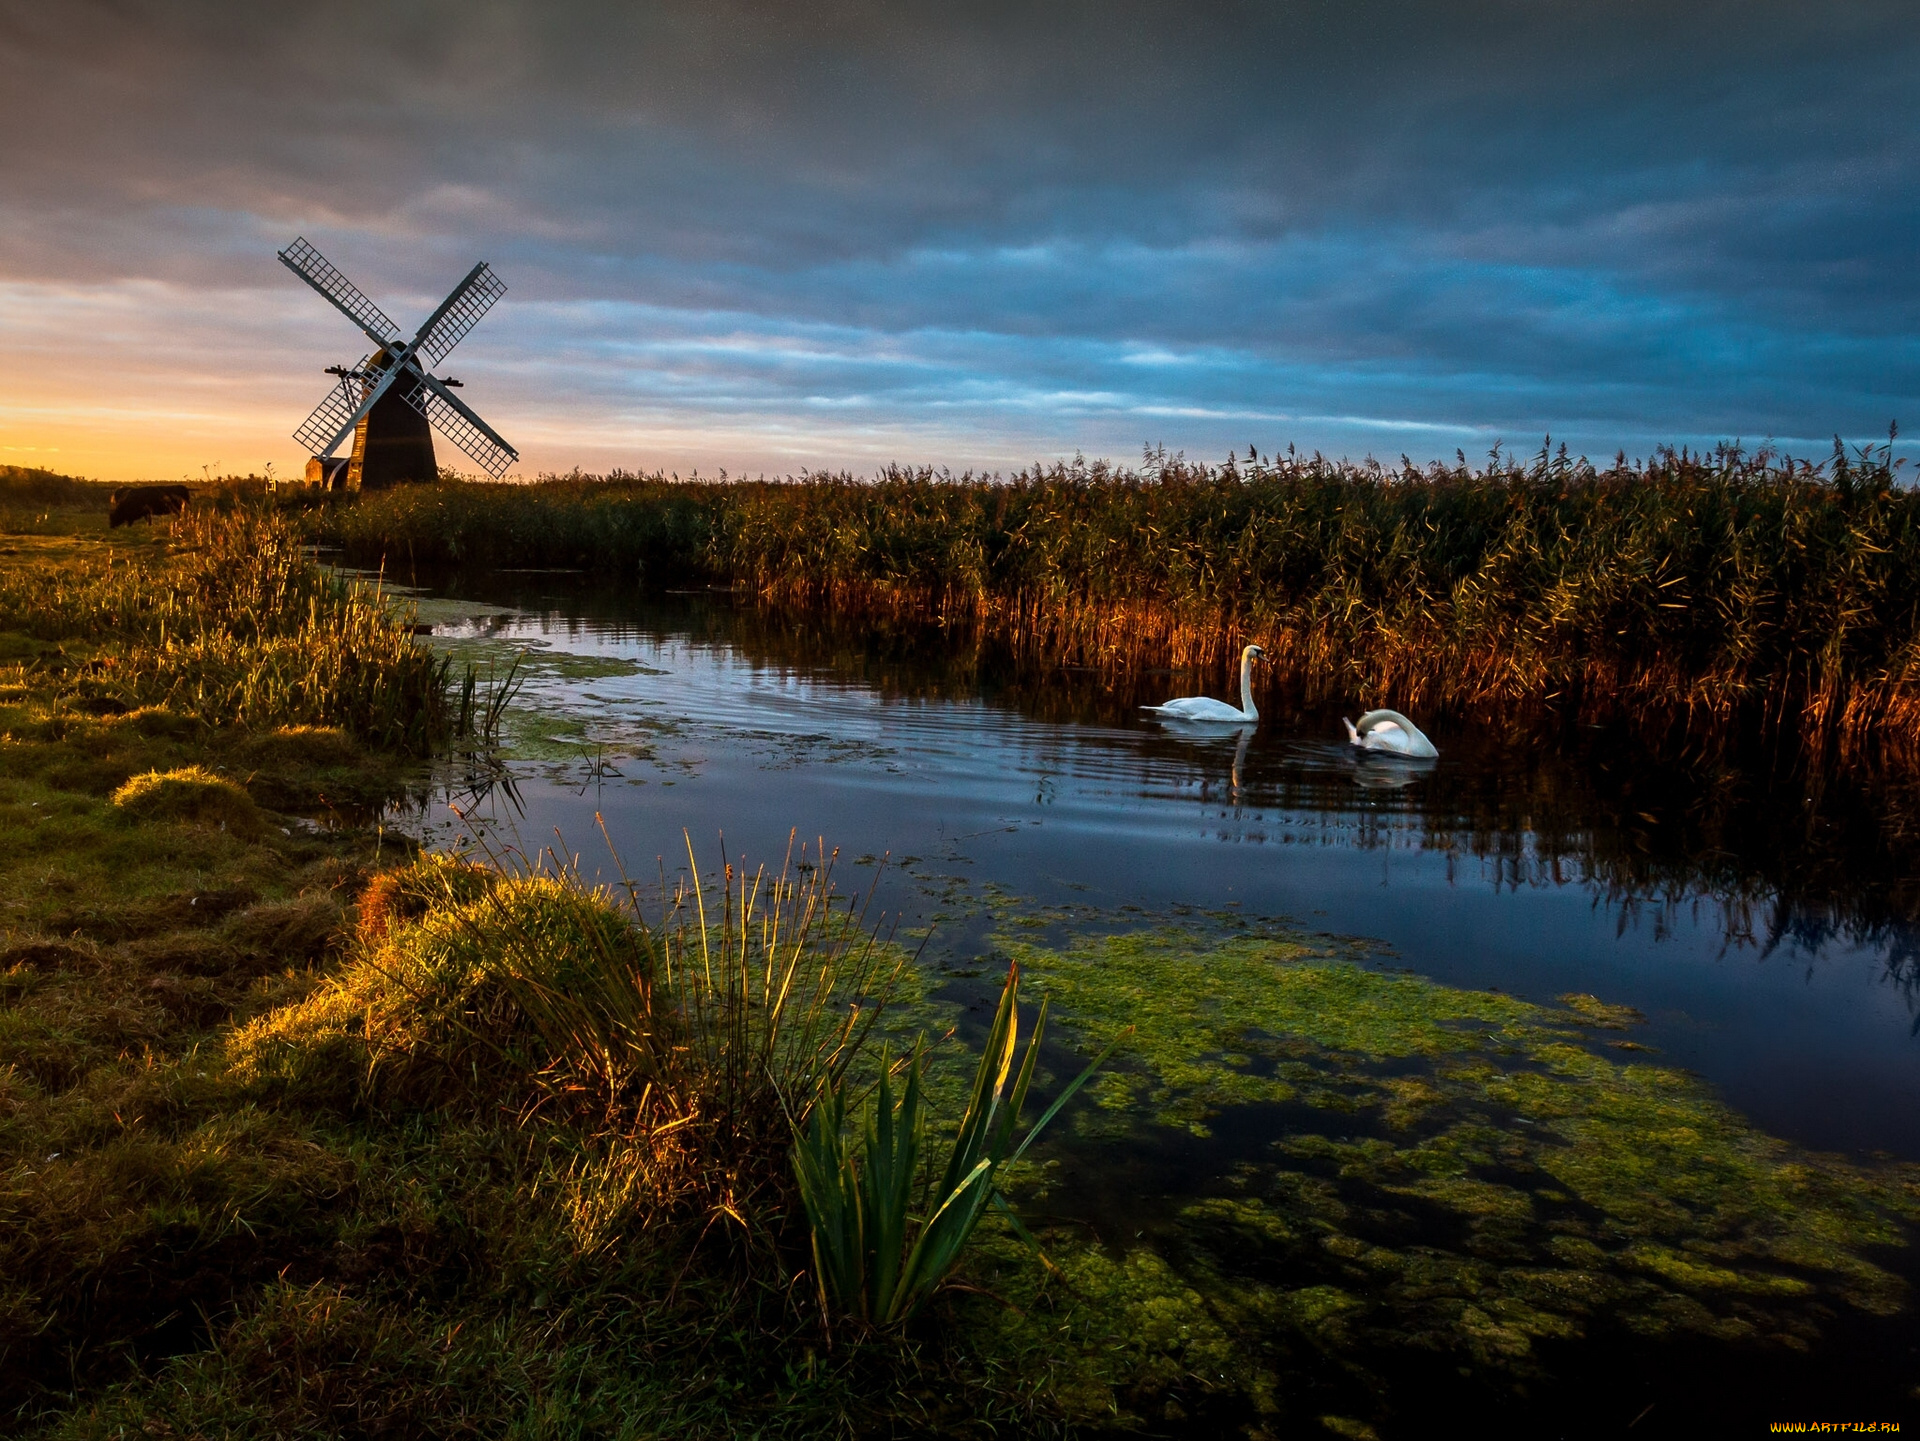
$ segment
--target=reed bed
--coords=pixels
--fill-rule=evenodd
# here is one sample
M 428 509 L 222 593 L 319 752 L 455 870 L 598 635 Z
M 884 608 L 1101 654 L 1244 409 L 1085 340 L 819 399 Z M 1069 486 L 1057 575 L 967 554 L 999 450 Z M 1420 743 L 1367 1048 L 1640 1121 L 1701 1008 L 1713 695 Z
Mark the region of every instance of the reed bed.
M 1080 463 L 1031 469 L 1007 479 L 894 468 L 870 481 L 814 474 L 789 482 L 677 482 L 661 476 L 555 477 L 527 487 L 457 482 L 402 490 L 314 514 L 309 524 L 361 562 L 564 566 L 649 580 L 700 579 L 748 590 L 769 603 L 969 627 L 1035 657 L 1120 674 L 1169 665 L 1223 673 L 1245 641 L 1261 641 L 1283 680 L 1313 698 L 1481 714 L 1547 703 L 1587 718 L 1629 716 L 1703 735 L 1767 728 L 1824 752 L 1920 760 L 1920 503 L 1902 486 L 1891 446 L 1809 462 L 1729 447 L 1598 467 L 1545 449 L 1529 463 L 1386 468 L 1287 455 L 1204 466 L 1152 454 L 1139 469 Z
M 378 746 L 424 755 L 485 719 L 486 697 L 467 694 L 460 708 L 450 705 L 448 663 L 416 644 L 377 589 L 329 577 L 309 561 L 298 532 L 283 518 L 254 511 L 191 510 L 173 522 L 172 543 L 163 551 L 101 549 L 97 556 L 48 573 L 29 567 L 0 570 L 0 628 L 63 646 L 61 655 L 42 662 L 64 669 L 68 684 L 98 705 L 163 705 L 207 722 L 258 728 L 291 725 L 336 726 Z M 89 644 L 110 635 L 114 647 L 88 657 Z

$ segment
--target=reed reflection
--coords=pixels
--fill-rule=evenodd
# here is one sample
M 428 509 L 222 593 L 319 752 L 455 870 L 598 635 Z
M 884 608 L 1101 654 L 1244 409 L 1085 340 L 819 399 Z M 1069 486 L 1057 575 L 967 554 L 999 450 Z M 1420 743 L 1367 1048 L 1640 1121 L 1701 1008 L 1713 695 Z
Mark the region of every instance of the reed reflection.
M 1885 958 L 1888 978 L 1912 995 L 1920 991 L 1920 887 L 1905 859 L 1920 828 L 1920 783 L 1848 770 L 1826 774 L 1801 755 L 1715 742 L 1705 750 L 1681 734 L 1656 745 L 1641 728 L 1571 724 L 1546 713 L 1516 713 L 1497 735 L 1436 715 L 1430 725 L 1443 753 L 1437 761 L 1355 751 L 1341 736 L 1340 711 L 1281 692 L 1261 695 L 1258 727 L 1186 727 L 1137 712 L 1172 691 L 1222 686 L 1225 678 L 1139 664 L 1123 670 L 1041 664 L 976 637 L 931 626 L 760 608 L 727 597 L 646 597 L 544 576 L 536 584 L 499 576 L 460 578 L 453 587 L 526 608 L 557 635 L 593 636 L 598 643 L 721 649 L 756 674 L 872 695 L 881 702 L 947 702 L 1042 728 L 1023 737 L 1049 774 L 1096 773 L 1109 786 L 1135 778 L 1135 794 L 1227 799 L 1245 839 L 1268 838 L 1283 815 L 1319 824 L 1291 827 L 1290 838 L 1360 848 L 1403 847 L 1446 855 L 1457 884 L 1476 878 L 1499 889 L 1583 887 L 1618 928 L 1663 937 L 1681 924 L 1713 927 L 1726 947 L 1769 955 L 1789 949 L 1866 948 Z

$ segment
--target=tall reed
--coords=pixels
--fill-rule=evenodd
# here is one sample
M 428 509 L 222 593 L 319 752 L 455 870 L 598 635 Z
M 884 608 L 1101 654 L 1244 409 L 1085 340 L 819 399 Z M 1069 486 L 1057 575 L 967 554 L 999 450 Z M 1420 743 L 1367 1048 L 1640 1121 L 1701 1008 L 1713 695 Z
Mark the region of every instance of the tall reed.
M 1890 447 L 1852 455 L 1837 447 L 1819 464 L 1730 447 L 1599 467 L 1546 449 L 1526 465 L 1497 454 L 1488 465 L 1385 469 L 1289 455 L 1202 466 L 1155 454 L 1139 470 L 1079 463 L 1028 470 L 1007 480 L 892 468 L 872 481 L 810 475 L 795 483 L 673 483 L 661 477 L 555 478 L 530 486 L 451 484 L 397 491 L 317 514 L 311 523 L 361 560 L 572 565 L 612 575 L 722 580 L 773 603 L 930 621 L 989 634 L 1029 654 L 1118 673 L 1168 665 L 1224 671 L 1245 640 L 1259 639 L 1284 680 L 1321 699 L 1483 712 L 1547 702 L 1590 717 L 1635 716 L 1716 733 L 1759 724 L 1848 757 L 1874 751 L 1920 763 L 1920 498 L 1900 485 Z
M 173 520 L 172 545 L 162 552 L 125 554 L 103 547 L 96 559 L 53 571 L 0 569 L 0 627 L 48 640 L 106 647 L 68 677 L 74 687 L 95 699 L 129 705 L 165 705 L 212 722 L 259 727 L 299 724 L 339 726 L 374 744 L 423 754 L 448 741 L 455 726 L 448 705 L 448 663 L 417 644 L 378 589 L 326 575 L 308 559 L 299 533 L 286 519 L 247 509 L 226 512 L 193 509 Z

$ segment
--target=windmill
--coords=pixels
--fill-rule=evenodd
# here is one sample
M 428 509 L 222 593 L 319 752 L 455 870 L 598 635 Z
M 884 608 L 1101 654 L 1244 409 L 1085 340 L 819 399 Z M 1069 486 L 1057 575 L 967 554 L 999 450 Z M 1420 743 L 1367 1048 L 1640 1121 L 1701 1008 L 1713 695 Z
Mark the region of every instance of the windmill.
M 350 488 L 380 488 L 404 481 L 433 479 L 437 473 L 429 422 L 496 480 L 518 459 L 518 452 L 451 392 L 460 382 L 430 373 L 507 290 L 485 262 L 476 265 L 408 340 L 391 319 L 301 237 L 277 258 L 357 325 L 377 348 L 353 367 L 328 367 L 340 381 L 293 435 L 314 457 L 308 468 L 309 478 L 330 480 Z M 353 450 L 344 467 L 332 454 L 352 432 Z

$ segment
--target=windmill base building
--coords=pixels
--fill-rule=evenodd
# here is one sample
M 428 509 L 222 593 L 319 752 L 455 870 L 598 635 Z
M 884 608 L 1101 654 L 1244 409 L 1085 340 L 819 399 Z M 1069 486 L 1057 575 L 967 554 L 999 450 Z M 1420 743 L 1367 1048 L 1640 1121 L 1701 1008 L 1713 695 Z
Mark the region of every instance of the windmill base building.
M 379 490 L 404 483 L 435 480 L 438 472 L 430 424 L 414 392 L 424 388 L 402 374 L 356 423 L 353 445 L 344 476 L 344 488 L 352 490 Z M 384 371 L 387 367 L 387 354 L 382 350 L 371 357 L 367 369 Z
M 437 478 L 438 468 L 430 424 L 420 408 L 419 385 L 401 377 L 380 396 L 354 426 L 352 451 L 345 457 L 312 456 L 306 467 L 306 484 L 331 491 L 377 490 Z M 368 360 L 366 370 L 385 370 L 386 355 L 380 351 Z M 363 396 L 374 382 L 362 381 Z

